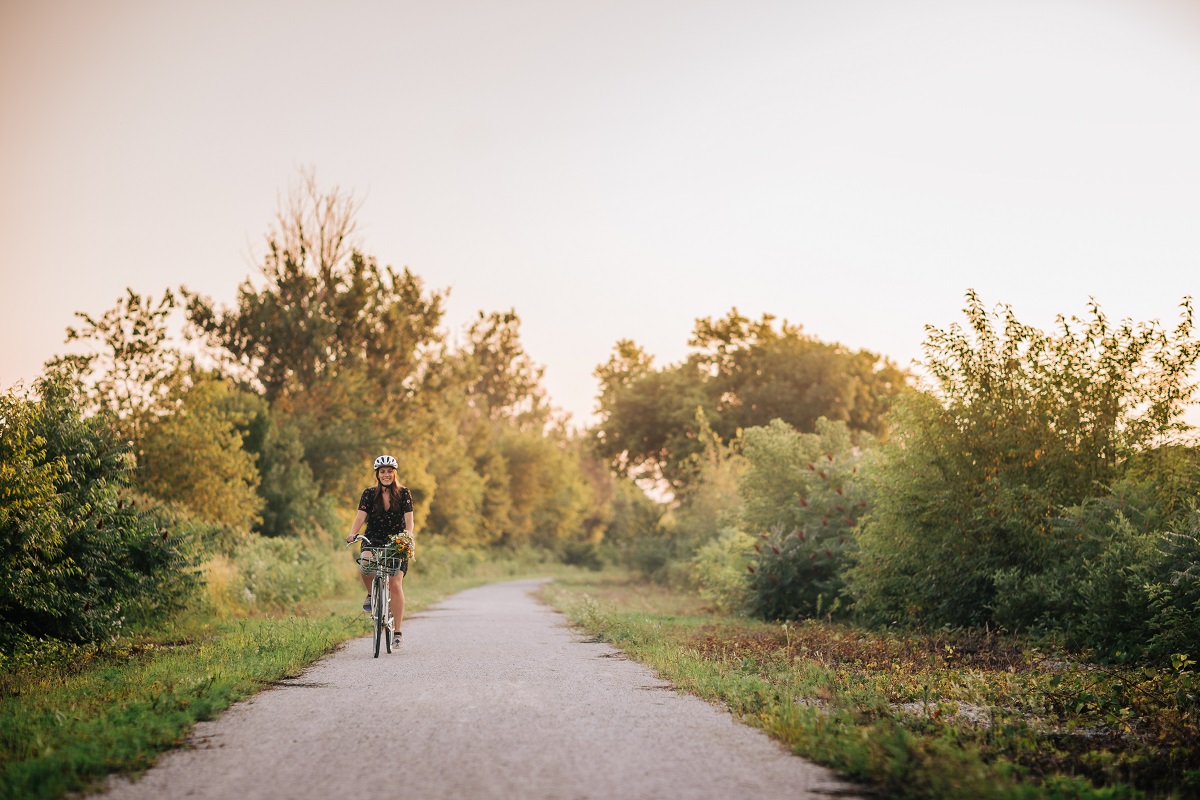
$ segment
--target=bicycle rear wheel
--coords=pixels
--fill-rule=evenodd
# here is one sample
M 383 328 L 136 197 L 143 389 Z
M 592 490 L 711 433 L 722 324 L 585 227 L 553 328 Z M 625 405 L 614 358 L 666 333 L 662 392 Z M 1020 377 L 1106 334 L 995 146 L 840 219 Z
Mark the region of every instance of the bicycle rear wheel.
M 374 604 L 374 657 L 378 658 L 380 650 L 381 638 L 385 628 L 385 613 L 382 592 L 382 580 L 377 572 L 374 581 L 373 592 Z

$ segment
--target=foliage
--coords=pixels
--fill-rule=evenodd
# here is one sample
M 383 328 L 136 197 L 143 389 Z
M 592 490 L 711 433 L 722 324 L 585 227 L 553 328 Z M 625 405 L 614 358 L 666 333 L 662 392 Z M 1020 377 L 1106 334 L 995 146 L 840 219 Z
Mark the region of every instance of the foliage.
M 304 457 L 304 449 L 298 425 L 281 411 L 264 407 L 262 413 L 254 416 L 242 445 L 255 456 L 260 479 L 258 491 L 262 499 L 260 533 L 267 536 L 317 535 L 335 527 L 329 498 L 321 495 L 312 471 Z
M 140 510 L 130 488 L 130 451 L 107 414 L 84 416 L 76 382 L 67 369 L 50 371 L 36 383 L 37 400 L 8 393 L 0 398 L 0 574 L 0 648 L 7 650 L 31 636 L 78 642 L 107 639 L 117 633 L 126 621 L 177 608 L 190 594 L 195 577 L 189 569 L 191 545 L 166 530 L 169 520 L 160 509 Z
M 657 529 L 664 512 L 663 505 L 650 497 L 637 484 L 625 477 L 619 476 L 614 478 L 612 498 L 608 505 L 610 516 L 605 523 L 604 532 L 604 540 L 620 548 Z
M 269 401 L 332 386 L 329 380 L 360 369 L 371 387 L 380 391 L 374 402 L 405 396 L 406 383 L 416 372 L 422 350 L 436 340 L 444 295 L 436 292 L 426 295 L 421 280 L 409 270 L 398 273 L 390 267 L 381 269 L 372 257 L 354 252 L 347 262 L 316 273 L 305 260 L 295 261 L 290 253 L 273 253 L 264 268 L 265 285 L 257 290 L 249 281 L 241 285 L 235 309 L 217 311 L 207 299 L 193 293 L 185 293 L 190 321 L 211 345 L 224 349 L 236 364 L 247 367 Z
M 1152 615 L 1150 621 L 1151 634 L 1147 642 L 1147 648 L 1151 655 L 1175 659 L 1177 654 L 1200 653 L 1200 514 L 1193 513 L 1187 533 L 1164 533 L 1159 545 L 1160 556 L 1158 582 L 1147 587 Z
M 697 409 L 694 414 L 701 449 L 689 459 L 687 470 L 692 476 L 685 490 L 681 490 L 673 507 L 658 506 L 628 478 L 619 478 L 626 485 L 621 493 L 629 504 L 620 508 L 622 516 L 614 518 L 612 542 L 616 545 L 619 561 L 644 576 L 660 582 L 699 585 L 695 562 L 699 550 L 736 530 L 740 515 L 741 503 L 737 486 L 745 464 L 733 445 L 724 443 L 712 430 L 702 409 Z
M 511 504 L 507 520 L 494 520 L 501 532 L 497 542 L 508 547 L 532 543 L 548 546 L 571 537 L 579 531 L 587 503 L 587 487 L 571 449 L 561 442 L 537 432 L 507 429 L 499 435 L 498 448 L 509 477 L 508 497 Z
M 328 543 L 315 541 L 305 538 L 279 538 L 249 537 L 235 553 L 232 561 L 238 573 L 238 584 L 232 587 L 244 603 L 259 607 L 286 610 L 311 600 L 329 596 L 337 584 L 337 570 L 333 554 Z
M 336 188 L 329 192 L 319 190 L 311 173 L 306 173 L 269 233 L 260 286 L 244 281 L 232 309 L 217 309 L 209 298 L 184 290 L 190 328 L 221 355 L 224 369 L 260 389 L 274 412 L 294 421 L 304 447 L 304 457 L 322 491 L 339 496 L 353 492 L 357 473 L 382 443 L 415 441 L 425 418 L 423 408 L 415 398 L 430 349 L 438 343 L 445 292 L 426 292 L 421 280 L 408 269 L 398 272 L 353 248 L 354 198 Z
M 179 385 L 162 403 L 162 413 L 147 427 L 140 462 L 139 484 L 147 492 L 161 499 L 182 505 L 198 518 L 236 528 L 249 528 L 261 520 L 259 514 L 263 504 L 258 492 L 260 477 L 253 456 L 243 448 L 243 434 L 256 414 L 265 410 L 258 398 L 241 393 L 224 380 L 202 377 L 190 385 Z
M 563 564 L 581 567 L 593 571 L 600 571 L 605 566 L 604 553 L 598 541 L 590 540 L 585 541 L 573 540 L 568 540 L 561 543 L 559 547 L 559 559 Z
M 665 514 L 658 528 L 648 530 L 640 536 L 629 541 L 618 543 L 617 548 L 619 562 L 643 578 L 670 585 L 677 576 L 679 564 L 686 565 L 695 552 L 695 543 L 683 541 L 671 526 L 671 514 Z
M 740 430 L 781 419 L 804 432 L 812 432 L 819 417 L 845 422 L 851 429 L 883 434 L 884 416 L 896 397 L 907 391 L 906 375 L 888 360 L 866 351 L 853 352 L 837 344 L 824 343 L 784 321 L 777 328 L 770 314 L 753 323 L 733 309 L 723 320 L 699 319 L 689 343 L 693 350 L 684 362 L 655 369 L 652 358 L 632 341 L 620 341 L 609 361 L 595 370 L 602 387 L 598 403 L 601 420 L 594 433 L 598 451 L 626 474 L 664 478 L 675 491 L 687 487 L 691 459 L 703 449 L 695 411 L 701 407 L 712 430 L 726 443 L 736 438 Z
M 85 325 L 81 328 L 68 327 L 65 341 L 84 343 L 91 352 L 54 358 L 47 366 L 51 371 L 61 366 L 86 378 L 90 412 L 108 412 L 124 438 L 134 443 L 134 454 L 140 453 L 140 444 L 146 428 L 153 420 L 159 405 L 171 388 L 171 380 L 182 362 L 179 352 L 168 344 L 168 318 L 178 305 L 174 295 L 168 288 L 157 304 L 151 295 L 143 296 L 128 288 L 125 295 L 117 300 L 116 305 L 97 318 L 83 312 L 75 312 Z
M 268 401 L 313 390 L 326 379 L 356 370 L 366 371 L 373 386 L 381 390 L 375 402 L 404 395 L 407 380 L 416 372 L 423 349 L 437 339 L 436 328 L 442 316 L 443 293 L 425 293 L 420 279 L 408 270 L 398 273 L 390 267 L 381 269 L 375 260 L 352 247 L 357 205 L 352 195 L 337 188 L 325 192 L 317 186 L 313 173 L 302 173 L 302 186 L 294 189 L 267 237 L 268 250 L 262 266 L 263 285 L 258 289 L 248 280 L 241 285 L 234 309 L 217 310 L 207 298 L 184 291 L 189 317 L 194 329 L 241 367 L 261 386 Z
M 591 492 L 593 484 L 583 472 L 583 449 L 561 424 L 553 424 L 540 380 L 541 372 L 525 351 L 519 335 L 520 321 L 515 312 L 483 314 L 464 330 L 462 346 L 442 354 L 426 376 L 424 402 L 437 402 L 423 440 L 428 454 L 429 530 L 462 546 L 493 545 L 511 548 L 533 543 L 554 549 L 567 540 L 581 538 L 586 517 L 595 510 Z
M 706 407 L 709 403 L 703 379 L 694 365 L 686 362 L 657 369 L 653 368 L 653 357 L 628 339 L 617 342 L 613 356 L 594 372 L 601 385 L 599 404 L 600 423 L 593 429 L 596 450 L 621 473 L 634 478 L 641 477 L 666 480 L 672 487 L 682 487 L 686 478 L 685 466 L 698 449 L 695 434 L 696 409 Z
M 748 554 L 756 544 L 755 538 L 737 529 L 726 529 L 716 538 L 700 546 L 689 561 L 690 577 L 700 596 L 718 613 L 734 615 L 743 612 L 749 605 L 749 587 L 746 577 L 750 559 Z
M 1065 511 L 1052 527 L 1061 555 L 1035 573 L 1011 569 L 996 574 L 997 598 L 993 610 L 997 622 L 1011 629 L 1023 628 L 1056 633 L 1068 643 L 1111 659 L 1141 658 L 1151 663 L 1166 664 L 1174 653 L 1200 653 L 1200 551 L 1200 519 L 1195 514 L 1177 533 L 1147 530 L 1135 521 L 1142 516 L 1118 495 L 1089 500 Z
M 930 329 L 925 345 L 927 367 L 936 384 L 934 394 L 905 398 L 898 408 L 892 439 L 882 448 L 868 481 L 875 503 L 859 534 L 860 556 L 848 576 L 860 610 L 881 622 L 909 620 L 929 625 L 980 625 L 997 622 L 998 578 L 1010 584 L 1012 575 L 1034 576 L 1061 560 L 1061 539 L 1054 534 L 1054 520 L 1062 510 L 1103 494 L 1137 453 L 1146 451 L 1184 428 L 1180 415 L 1192 390 L 1187 377 L 1200 354 L 1200 343 L 1193 340 L 1191 303 L 1185 301 L 1180 324 L 1171 332 L 1154 324 L 1110 323 L 1093 303 L 1088 320 L 1060 318 L 1053 335 L 1020 323 L 1008 306 L 990 313 L 974 294 L 967 295 L 968 333 L 955 324 L 945 331 Z
M 478 313 L 478 319 L 467 328 L 465 345 L 458 352 L 466 377 L 466 393 L 469 404 L 489 419 L 507 418 L 524 427 L 541 427 L 549 418 L 545 391 L 541 384 L 544 369 L 535 364 L 525 351 L 519 335 L 520 320 L 513 309 L 506 312 Z
M 726 444 L 709 424 L 706 413 L 699 408 L 696 412 L 696 436 L 700 449 L 690 457 L 686 470 L 690 475 L 686 488 L 680 490 L 677 496 L 678 506 L 670 520 L 686 549 L 691 550 L 715 538 L 728 529 L 738 526 L 742 512 L 742 501 L 739 491 L 739 483 L 746 468 L 746 461 L 738 452 L 737 442 Z
M 859 519 L 867 509 L 867 494 L 857 474 L 861 456 L 856 442 L 868 443 L 869 434 L 856 435 L 843 423 L 819 419 L 814 433 L 802 434 L 781 420 L 743 432 L 742 453 L 749 465 L 740 483 L 745 529 L 760 536 L 763 541 L 754 545 L 758 555 L 749 569 L 751 612 L 765 619 L 797 619 L 846 609 L 844 572 L 854 551 L 855 531 Z

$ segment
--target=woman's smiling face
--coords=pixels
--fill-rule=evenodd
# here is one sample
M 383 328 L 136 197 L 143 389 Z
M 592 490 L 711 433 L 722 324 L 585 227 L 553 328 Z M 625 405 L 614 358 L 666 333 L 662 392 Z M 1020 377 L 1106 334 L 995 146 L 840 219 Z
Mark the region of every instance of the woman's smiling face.
M 377 470 L 377 476 L 380 482 L 384 485 L 389 485 L 395 480 L 395 469 L 392 467 L 382 467 Z

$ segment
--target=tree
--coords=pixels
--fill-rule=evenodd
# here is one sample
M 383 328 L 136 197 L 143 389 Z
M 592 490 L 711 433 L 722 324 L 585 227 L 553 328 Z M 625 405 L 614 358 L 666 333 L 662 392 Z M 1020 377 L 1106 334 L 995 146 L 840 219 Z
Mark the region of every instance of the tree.
M 579 531 L 588 506 L 587 484 L 580 470 L 578 459 L 562 439 L 538 432 L 507 428 L 498 437 L 499 448 L 509 479 L 507 498 L 511 504 L 507 526 L 501 529 L 500 544 L 509 545 L 535 544 L 549 546 L 575 536 Z
M 466 389 L 470 402 L 490 419 L 505 418 L 522 425 L 539 427 L 545 424 L 549 416 L 545 393 L 541 383 L 544 370 L 533 362 L 524 349 L 519 333 L 520 321 L 514 310 L 505 312 L 479 313 L 478 319 L 468 327 L 462 355 L 468 381 Z
M 353 249 L 354 214 L 358 206 L 351 195 L 336 188 L 322 193 L 311 173 L 305 173 L 302 188 L 293 192 L 268 235 L 261 283 L 243 282 L 232 309 L 217 309 L 209 299 L 184 290 L 190 329 L 225 356 L 225 369 L 260 389 L 273 408 L 294 421 L 301 434 L 306 460 L 324 492 L 347 492 L 359 467 L 383 441 L 412 442 L 418 435 L 420 405 L 415 400 L 430 349 L 438 344 L 445 292 L 426 292 L 421 280 L 408 269 L 381 268 L 375 259 Z
M 774 316 L 764 315 L 760 321 L 752 322 L 733 309 L 723 320 L 699 319 L 689 344 L 696 350 L 691 357 L 705 375 L 712 376 L 710 394 L 715 398 L 713 427 L 727 441 L 735 436 L 737 431 L 779 419 L 806 433 L 814 431 L 818 418 L 847 422 L 848 427 L 881 436 L 885 430 L 884 418 L 893 398 L 907 388 L 906 375 L 887 359 L 863 350 L 853 352 L 840 345 L 827 343 L 803 334 L 801 327 L 782 321 L 776 329 Z
M 116 305 L 97 318 L 81 311 L 75 314 L 85 325 L 81 328 L 68 327 L 65 341 L 85 344 L 92 351 L 84 354 L 57 357 L 46 365 L 52 371 L 63 365 L 83 377 L 91 413 L 106 412 L 111 414 L 123 436 L 133 444 L 135 454 L 139 452 L 145 430 L 157 412 L 157 406 L 171 389 L 170 378 L 176 374 L 181 360 L 179 352 L 168 344 L 168 318 L 177 306 L 175 295 L 168 289 L 156 303 L 151 295 L 143 296 L 128 288 L 125 295 L 117 300 Z
M 262 500 L 258 493 L 260 478 L 253 455 L 243 448 L 243 435 L 239 430 L 248 428 L 256 409 L 247 409 L 234 388 L 224 379 L 202 378 L 190 385 L 176 389 L 164 403 L 164 412 L 147 429 L 138 483 L 149 493 L 161 499 L 180 504 L 198 518 L 246 531 L 261 520 Z
M 209 344 L 225 351 L 262 390 L 268 401 L 309 392 L 356 371 L 364 373 L 378 400 L 403 398 L 410 389 L 424 350 L 437 341 L 445 293 L 425 293 L 422 281 L 408 269 L 398 273 L 390 267 L 381 269 L 375 259 L 354 251 L 344 264 L 320 272 L 308 262 L 274 261 L 280 254 L 272 251 L 263 270 L 266 284 L 258 290 L 248 281 L 240 287 L 236 309 L 217 310 L 207 298 L 185 291 L 190 322 Z
M 693 350 L 685 361 L 656 369 L 649 355 L 631 341 L 620 341 L 611 359 L 595 371 L 602 385 L 598 403 L 601 420 L 594 433 L 598 452 L 627 474 L 664 478 L 675 492 L 684 489 L 691 479 L 689 464 L 701 449 L 695 409 L 702 408 L 710 426 L 726 443 L 736 438 L 739 431 L 780 419 L 803 432 L 812 432 L 819 417 L 845 422 L 851 429 L 883 435 L 887 412 L 896 398 L 908 390 L 907 375 L 886 359 L 864 350 L 854 351 L 807 336 L 796 326 L 767 315 L 755 323 L 733 309 L 724 319 L 698 319 L 689 344 Z
M 934 392 L 905 398 L 898 409 L 893 434 L 868 475 L 875 504 L 859 534 L 860 556 L 849 578 L 860 609 L 883 621 L 911 618 L 928 624 L 977 625 L 993 622 L 999 576 L 1010 586 L 1047 570 L 1077 552 L 1066 529 L 1054 523 L 1067 509 L 1105 494 L 1135 456 L 1163 444 L 1186 428 L 1181 417 L 1193 390 L 1188 377 L 1200 355 L 1200 343 L 1194 340 L 1191 300 L 1184 301 L 1179 325 L 1167 331 L 1155 323 L 1110 322 L 1093 302 L 1087 319 L 1059 317 L 1051 335 L 1019 322 L 1009 306 L 990 313 L 974 293 L 967 294 L 967 328 L 927 329 L 925 364 L 934 382 Z
M 461 544 L 525 544 L 535 540 L 550 544 L 567 535 L 566 529 L 584 521 L 578 493 L 588 488 L 580 472 L 578 448 L 572 447 L 565 432 L 550 425 L 553 414 L 541 383 L 542 371 L 526 353 L 520 338 L 520 318 L 513 311 L 481 313 L 463 332 L 461 342 L 455 349 L 445 348 L 433 360 L 422 381 L 423 402 L 429 421 L 425 443 L 430 452 L 429 471 L 435 487 L 429 513 L 429 527 Z

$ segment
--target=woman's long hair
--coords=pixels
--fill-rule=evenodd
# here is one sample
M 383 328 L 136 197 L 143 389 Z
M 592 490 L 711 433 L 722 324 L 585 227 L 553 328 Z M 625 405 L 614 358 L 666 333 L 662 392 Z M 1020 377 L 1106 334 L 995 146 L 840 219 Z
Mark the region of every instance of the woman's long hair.
M 399 483 L 398 478 L 395 478 L 390 486 L 385 487 L 379 479 L 378 474 L 376 470 L 376 483 L 374 500 L 374 504 L 377 510 L 381 512 L 384 510 L 384 492 L 387 491 L 389 495 L 390 503 L 391 508 L 395 509 L 400 502 L 402 488 Z

